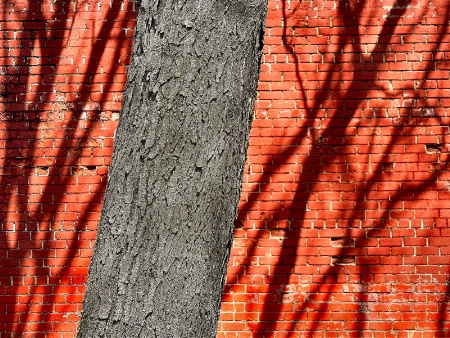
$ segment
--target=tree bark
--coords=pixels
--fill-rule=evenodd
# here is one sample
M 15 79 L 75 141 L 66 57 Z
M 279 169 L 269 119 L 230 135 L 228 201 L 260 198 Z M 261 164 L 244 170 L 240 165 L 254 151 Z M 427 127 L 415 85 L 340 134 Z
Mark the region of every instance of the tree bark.
M 90 268 L 87 290 L 78 337 L 215 337 L 220 304 L 233 233 L 233 224 L 235 220 L 258 79 L 267 0 L 142 0 L 139 9 L 132 60 L 129 70 L 127 83 L 96 245 Z

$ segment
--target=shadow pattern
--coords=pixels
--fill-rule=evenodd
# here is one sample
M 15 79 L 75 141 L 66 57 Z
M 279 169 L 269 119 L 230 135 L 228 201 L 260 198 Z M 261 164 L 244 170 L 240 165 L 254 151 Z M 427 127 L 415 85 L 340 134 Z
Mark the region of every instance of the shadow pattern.
M 0 304 L 0 337 L 68 337 L 76 335 L 88 268 L 96 233 L 114 136 L 131 48 L 135 14 L 134 3 L 126 1 L 50 1 L 6 0 L 1 3 L 0 33 L 2 37 L 0 49 Z
M 450 251 L 446 248 L 449 238 L 449 121 L 449 32 L 450 6 L 438 1 L 393 0 L 380 2 L 367 0 L 305 1 L 270 1 L 258 104 L 250 142 L 246 173 L 223 301 L 218 337 L 372 337 L 373 331 L 381 337 L 399 337 L 404 333 L 418 337 L 445 337 L 450 335 L 448 308 Z

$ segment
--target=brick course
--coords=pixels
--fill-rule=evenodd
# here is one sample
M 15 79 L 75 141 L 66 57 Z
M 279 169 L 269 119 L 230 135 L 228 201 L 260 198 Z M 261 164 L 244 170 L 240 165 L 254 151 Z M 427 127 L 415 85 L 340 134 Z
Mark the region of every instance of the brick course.
M 449 295 L 450 291 L 450 180 L 448 158 L 450 143 L 450 27 L 450 4 L 441 0 L 270 0 L 259 88 L 231 257 L 217 337 L 450 337 Z M 0 46 L 0 218 L 0 327 L 1 337 L 74 337 L 77 329 L 89 263 L 94 242 L 131 49 L 136 7 L 132 2 L 90 1 L 40 1 L 12 0 L 1 4 L 0 32 L 3 37 Z

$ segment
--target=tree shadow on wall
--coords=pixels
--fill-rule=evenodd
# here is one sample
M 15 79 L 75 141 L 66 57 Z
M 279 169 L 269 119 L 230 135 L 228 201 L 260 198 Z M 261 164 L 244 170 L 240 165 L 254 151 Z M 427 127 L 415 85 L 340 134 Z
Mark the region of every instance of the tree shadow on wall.
M 259 321 L 247 324 L 257 337 L 271 336 L 278 330 L 293 338 L 298 331 L 310 337 L 321 331 L 348 332 L 354 336 L 362 336 L 365 330 L 374 330 L 369 321 L 388 321 L 375 329 L 388 331 L 408 329 L 409 322 L 423 320 L 417 313 L 429 311 L 421 308 L 433 301 L 420 289 L 414 289 L 414 285 L 446 285 L 446 290 L 435 290 L 442 297 L 434 299 L 438 323 L 435 328 L 416 328 L 423 331 L 433 331 L 442 337 L 449 333 L 448 318 L 448 256 L 440 256 L 439 242 L 432 253 L 425 239 L 442 236 L 440 230 L 448 226 L 445 219 L 440 221 L 438 199 L 443 203 L 448 196 L 445 178 L 449 168 L 445 146 L 430 130 L 439 130 L 439 117 L 444 117 L 445 109 L 440 107 L 441 99 L 446 97 L 446 92 L 426 91 L 436 88 L 437 72 L 446 59 L 442 51 L 450 17 L 450 4 L 440 9 L 439 23 L 428 24 L 437 29 L 437 40 L 432 42 L 432 49 L 411 53 L 403 64 L 401 57 L 409 54 L 404 45 L 414 43 L 418 33 L 415 29 L 433 6 L 414 7 L 411 0 L 392 1 L 392 6 L 384 19 L 377 17 L 375 5 L 369 0 L 356 1 L 340 0 L 330 27 L 315 28 L 309 12 L 310 1 L 282 1 L 283 23 L 283 42 L 289 61 L 295 65 L 296 88 L 301 94 L 297 102 L 299 126 L 297 130 L 263 166 L 263 172 L 239 208 L 242 224 L 252 228 L 250 213 L 262 209 L 263 196 L 278 179 L 277 175 L 286 172 L 285 167 L 296 168 L 295 189 L 291 184 L 284 184 L 284 197 L 278 203 L 278 209 L 272 209 L 265 213 L 265 221 L 261 228 L 246 234 L 250 242 L 244 262 L 234 268 L 224 292 L 229 294 L 237 284 L 254 283 L 255 296 L 247 310 L 259 312 Z M 255 268 L 263 258 L 273 263 L 268 274 L 256 281 L 261 272 Z M 271 257 L 264 257 L 269 249 L 260 246 L 263 240 L 272 237 L 279 240 L 279 248 L 272 240 Z M 411 303 L 402 307 L 397 300 L 408 295 Z M 367 24 L 368 17 L 380 22 L 380 26 Z M 417 23 L 411 25 L 410 10 L 414 11 Z M 428 61 L 413 60 L 422 53 Z M 401 69 L 405 65 L 414 65 L 420 68 Z M 319 51 L 308 53 L 309 45 Z M 377 309 L 376 304 L 388 304 L 382 309 Z M 405 78 L 396 77 L 404 69 Z M 426 259 L 434 255 L 435 263 Z M 395 77 L 383 78 L 387 73 Z
M 111 116 L 120 104 L 125 74 L 125 65 L 128 61 L 134 17 L 133 3 L 119 2 L 102 3 L 62 1 L 53 2 L 35 1 L 2 1 L 1 33 L 5 39 L 0 54 L 1 69 L 0 80 L 0 136 L 0 212 L 1 216 L 0 249 L 0 332 L 12 334 L 32 334 L 36 337 L 59 331 L 76 332 L 89 262 L 106 181 L 107 166 L 112 147 L 113 122 Z

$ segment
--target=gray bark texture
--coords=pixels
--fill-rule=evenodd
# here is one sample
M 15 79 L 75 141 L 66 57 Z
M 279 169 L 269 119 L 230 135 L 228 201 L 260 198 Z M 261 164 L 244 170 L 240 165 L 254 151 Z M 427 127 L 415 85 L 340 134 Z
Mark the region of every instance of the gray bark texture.
M 215 336 L 238 202 L 259 72 L 267 0 L 142 0 L 139 6 L 134 48 L 127 83 L 96 245 L 90 268 L 87 290 L 78 337 L 121 337 L 211 337 Z

